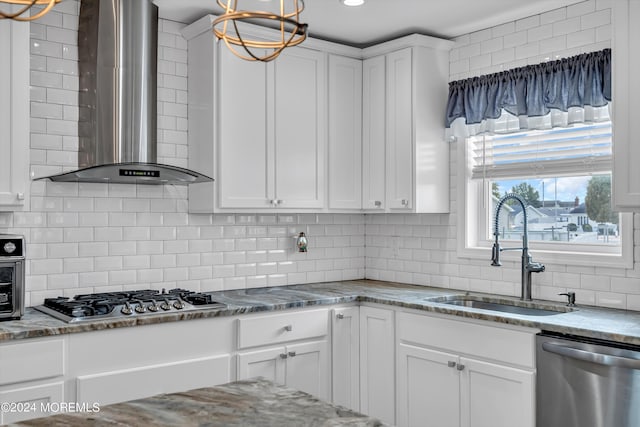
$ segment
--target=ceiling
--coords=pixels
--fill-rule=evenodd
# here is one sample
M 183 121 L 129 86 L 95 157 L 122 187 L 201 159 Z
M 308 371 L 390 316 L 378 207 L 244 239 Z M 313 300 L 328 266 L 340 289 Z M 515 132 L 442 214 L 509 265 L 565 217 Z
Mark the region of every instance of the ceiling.
M 302 21 L 308 23 L 310 36 L 356 46 L 363 47 L 411 33 L 420 33 L 449 39 L 461 35 L 580 2 L 584 0 L 367 0 L 362 7 L 346 7 L 337 0 L 306 0 L 304 11 L 301 15 Z M 217 4 L 216 0 L 153 0 L 159 7 L 160 17 L 189 24 L 208 13 L 222 14 L 222 10 Z M 270 4 L 275 0 L 239 0 L 238 9 L 272 11 Z

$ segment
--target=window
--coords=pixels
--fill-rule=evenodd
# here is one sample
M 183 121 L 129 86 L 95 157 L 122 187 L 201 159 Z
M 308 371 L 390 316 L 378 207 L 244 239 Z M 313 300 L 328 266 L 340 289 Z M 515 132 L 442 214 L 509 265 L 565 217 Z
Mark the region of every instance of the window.
M 462 215 L 458 249 L 462 256 L 485 256 L 493 238 L 495 208 L 499 199 L 507 193 L 518 193 L 527 203 L 530 247 L 536 254 L 537 260 L 585 265 L 630 266 L 632 259 L 632 227 L 629 215 L 621 215 L 611 211 L 611 122 L 574 125 L 570 127 L 491 135 L 481 135 L 469 138 L 459 146 L 460 160 L 468 167 L 459 181 L 459 199 L 462 203 L 460 211 Z M 504 245 L 518 247 L 523 231 L 523 215 L 520 205 L 507 202 L 501 211 L 498 230 Z

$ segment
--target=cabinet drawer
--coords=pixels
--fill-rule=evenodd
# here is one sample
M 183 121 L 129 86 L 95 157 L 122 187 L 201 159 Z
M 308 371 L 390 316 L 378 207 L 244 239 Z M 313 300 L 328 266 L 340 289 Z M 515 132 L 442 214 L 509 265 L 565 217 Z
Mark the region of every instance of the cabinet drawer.
M 64 397 L 64 382 L 59 381 L 53 383 L 15 389 L 0 391 L 0 402 L 5 402 L 18 405 L 16 409 L 20 407 L 23 410 L 13 411 L 0 411 L 0 424 L 7 424 L 50 415 L 59 408 L 59 404 L 65 402 Z
M 77 389 L 77 402 L 92 404 L 97 403 L 104 405 L 148 397 L 159 394 L 177 392 L 222 384 L 230 381 L 231 359 L 230 355 L 221 355 L 211 357 L 122 370 L 114 371 L 91 375 L 79 376 L 76 381 Z
M 60 376 L 64 374 L 64 340 L 61 338 L 52 340 L 25 340 L 18 342 L 0 346 L 0 361 L 2 361 L 0 368 L 0 385 L 10 384 L 14 383 Z
M 406 313 L 398 313 L 397 319 L 398 325 L 398 340 L 446 350 L 460 354 L 467 354 L 478 357 L 534 368 L 535 334 L 538 330 L 526 331 L 520 331 L 464 321 Z
M 274 314 L 259 316 L 253 316 L 241 319 L 238 319 L 238 348 L 244 348 L 278 343 L 327 335 L 328 331 L 328 309 L 315 310 L 291 313 Z

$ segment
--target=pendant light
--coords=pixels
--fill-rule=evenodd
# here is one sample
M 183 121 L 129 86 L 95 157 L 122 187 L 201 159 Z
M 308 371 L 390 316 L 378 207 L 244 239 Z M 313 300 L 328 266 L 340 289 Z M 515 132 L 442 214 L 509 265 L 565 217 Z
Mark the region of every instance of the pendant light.
M 267 62 L 276 58 L 285 48 L 298 45 L 307 38 L 307 24 L 300 23 L 300 13 L 304 8 L 304 0 L 268 0 L 263 3 L 274 3 L 273 10 L 277 6 L 278 10 L 259 11 L 255 10 L 241 10 L 238 5 L 242 0 L 217 0 L 218 5 L 224 9 L 225 13 L 214 20 L 212 25 L 214 34 L 218 39 L 223 40 L 233 54 L 245 60 Z M 268 39 L 258 39 L 241 34 L 242 26 L 246 23 L 261 24 L 268 27 L 276 26 L 278 31 Z
M 49 12 L 55 4 L 59 3 L 62 0 L 2 0 L 0 3 L 3 3 L 13 5 L 19 5 L 23 7 L 14 12 L 5 12 L 0 10 L 0 19 L 12 19 L 18 21 L 31 21 L 40 18 Z M 33 15 L 21 16 L 28 12 L 34 5 L 40 5 L 45 6 L 39 11 Z

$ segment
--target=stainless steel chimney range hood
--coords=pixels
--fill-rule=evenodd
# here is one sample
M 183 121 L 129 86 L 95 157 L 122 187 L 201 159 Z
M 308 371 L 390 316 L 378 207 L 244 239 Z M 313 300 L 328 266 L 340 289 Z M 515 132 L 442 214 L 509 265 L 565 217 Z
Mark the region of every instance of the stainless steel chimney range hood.
M 66 182 L 133 183 L 142 184 L 186 184 L 212 181 L 212 178 L 184 168 L 157 163 L 157 101 L 156 97 L 157 67 L 158 8 L 149 0 L 81 0 L 78 33 L 79 75 L 79 110 L 78 133 L 79 138 L 78 165 L 80 169 L 48 177 L 51 181 Z

